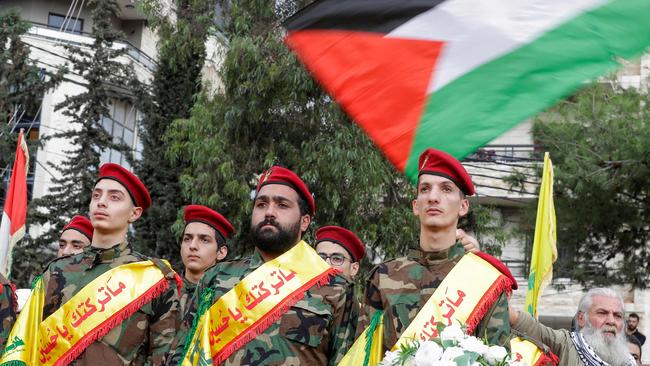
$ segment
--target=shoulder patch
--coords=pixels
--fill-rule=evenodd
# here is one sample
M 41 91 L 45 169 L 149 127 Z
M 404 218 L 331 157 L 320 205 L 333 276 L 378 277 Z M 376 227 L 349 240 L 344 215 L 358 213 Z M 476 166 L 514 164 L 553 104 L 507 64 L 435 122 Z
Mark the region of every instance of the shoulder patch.
M 482 252 L 477 252 L 479 253 L 474 253 L 478 256 L 489 263 L 510 279 L 512 283 L 512 289 L 517 289 L 518 285 L 516 280 L 510 271 L 505 264 L 504 264 L 498 259 L 486 253 Z

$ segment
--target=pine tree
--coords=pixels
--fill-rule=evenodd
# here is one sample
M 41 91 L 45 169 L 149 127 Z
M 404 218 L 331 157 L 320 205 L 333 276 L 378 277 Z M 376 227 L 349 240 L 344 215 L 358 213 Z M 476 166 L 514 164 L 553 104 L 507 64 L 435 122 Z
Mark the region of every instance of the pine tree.
M 49 75 L 38 67 L 29 57 L 30 53 L 29 47 L 22 41 L 21 36 L 25 34 L 30 26 L 28 22 L 22 20 L 17 10 L 11 9 L 0 14 L 0 152 L 0 176 L 4 176 L 5 170 L 12 161 L 16 146 L 17 136 L 15 127 L 21 116 L 34 118 L 43 95 L 48 90 L 57 85 L 62 79 L 64 70 Z M 2 195 L 0 199 L 4 199 L 4 192 L 0 190 Z
M 178 236 L 171 230 L 179 211 L 186 202 L 182 195 L 178 178 L 185 162 L 181 161 L 174 164 L 166 157 L 166 145 L 161 143 L 169 125 L 176 119 L 189 117 L 194 100 L 201 87 L 201 71 L 205 58 L 205 43 L 213 23 L 213 14 L 216 4 L 215 0 L 176 0 L 176 21 L 170 21 L 164 16 L 153 14 L 156 18 L 153 23 L 158 25 L 159 45 L 158 67 L 155 71 L 151 87 L 151 96 L 140 104 L 144 117 L 140 125 L 140 139 L 143 145 L 142 160 L 138 164 L 137 172 L 150 189 L 153 203 L 148 213 L 136 222 L 136 244 L 141 251 L 160 257 L 169 258 L 175 265 L 179 265 L 178 254 Z
M 73 147 L 64 153 L 67 158 L 59 165 L 51 164 L 51 168 L 59 174 L 60 178 L 55 178 L 48 194 L 34 201 L 37 211 L 32 213 L 32 221 L 41 224 L 49 223 L 47 231 L 37 238 L 36 245 L 43 246 L 55 242 L 58 238 L 62 228 L 73 215 L 87 213 L 90 196 L 96 179 L 101 153 L 109 148 L 124 152 L 127 157 L 131 151 L 120 141 L 114 141 L 113 137 L 102 127 L 102 118 L 111 118 L 108 104 L 115 100 L 135 102 L 134 90 L 139 87 L 130 66 L 120 62 L 118 58 L 126 54 L 126 48 L 113 48 L 115 42 L 124 39 L 124 35 L 113 28 L 110 19 L 118 15 L 119 8 L 115 0 L 91 1 L 89 5 L 93 7 L 92 16 L 94 42 L 88 47 L 72 45 L 66 45 L 69 57 L 72 61 L 72 71 L 83 77 L 86 83 L 84 91 L 79 94 L 68 96 L 63 102 L 56 106 L 56 110 L 63 110 L 62 114 L 69 118 L 70 128 L 66 131 L 54 134 L 53 138 L 68 139 Z
M 13 162 L 16 148 L 18 132 L 16 128 L 18 122 L 28 119 L 32 120 L 37 118 L 42 97 L 50 89 L 55 87 L 63 78 L 65 69 L 50 73 L 38 67 L 35 61 L 31 60 L 29 46 L 22 41 L 21 36 L 27 32 L 30 26 L 28 22 L 22 20 L 17 10 L 8 10 L 0 14 L 0 176 L 4 177 Z M 18 286 L 28 286 L 31 274 L 35 272 L 36 267 L 42 257 L 40 248 L 30 245 L 29 237 L 25 237 L 14 249 L 15 260 L 12 271 L 12 277 Z M 28 140 L 30 156 L 34 156 L 38 144 Z M 3 205 L 6 193 L 4 187 L 0 186 L 0 207 Z M 32 171 L 35 159 L 32 158 L 30 171 Z M 28 222 L 32 218 L 28 216 Z
M 372 248 L 362 267 L 366 271 L 374 260 L 402 255 L 411 247 L 417 247 L 419 230 L 415 217 L 411 211 L 411 201 L 415 196 L 415 189 L 392 166 L 365 135 L 317 85 L 282 42 L 284 32 L 279 23 L 306 1 L 273 2 L 254 0 L 244 0 L 236 2 L 224 2 L 226 50 L 220 74 L 223 82 L 223 92 L 211 97 L 203 93 L 194 105 L 190 118 L 176 121 L 170 128 L 167 135 L 170 158 L 184 162 L 180 182 L 183 191 L 193 203 L 205 204 L 221 212 L 238 230 L 229 246 L 234 255 L 250 253 L 253 247 L 248 235 L 252 202 L 251 197 L 260 173 L 275 163 L 294 170 L 304 179 L 315 196 L 316 216 L 305 239 L 311 242 L 316 228 L 326 225 L 341 225 L 357 233 L 364 242 Z
M 598 83 L 578 92 L 538 118 L 533 129 L 534 138 L 549 152 L 554 165 L 558 258 L 554 271 L 559 276 L 572 278 L 587 287 L 617 284 L 629 284 L 636 288 L 647 288 L 650 278 L 650 168 L 650 98 L 647 92 L 616 87 L 616 83 Z

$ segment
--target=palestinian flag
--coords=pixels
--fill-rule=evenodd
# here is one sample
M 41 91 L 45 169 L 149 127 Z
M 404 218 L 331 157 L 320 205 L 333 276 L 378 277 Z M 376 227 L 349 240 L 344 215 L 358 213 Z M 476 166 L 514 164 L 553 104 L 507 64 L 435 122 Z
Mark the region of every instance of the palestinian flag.
M 396 167 L 412 179 L 417 178 L 417 157 L 427 147 L 433 147 L 447 152 L 460 159 L 587 82 L 618 67 L 617 57 L 630 58 L 641 55 L 650 43 L 650 1 L 645 0 L 373 0 L 321 0 L 313 3 L 287 20 L 287 44 L 323 86 L 370 136 Z

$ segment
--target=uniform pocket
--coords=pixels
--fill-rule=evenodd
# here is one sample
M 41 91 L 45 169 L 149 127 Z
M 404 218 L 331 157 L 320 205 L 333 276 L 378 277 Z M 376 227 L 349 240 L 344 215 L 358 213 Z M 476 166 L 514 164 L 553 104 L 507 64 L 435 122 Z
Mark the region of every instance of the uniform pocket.
M 332 314 L 330 306 L 324 303 L 316 304 L 310 304 L 308 301 L 302 300 L 290 308 L 282 318 L 280 326 L 280 333 L 286 338 L 293 341 L 313 347 L 318 347 L 321 343 L 322 339 L 329 336 L 328 326 L 332 318 Z

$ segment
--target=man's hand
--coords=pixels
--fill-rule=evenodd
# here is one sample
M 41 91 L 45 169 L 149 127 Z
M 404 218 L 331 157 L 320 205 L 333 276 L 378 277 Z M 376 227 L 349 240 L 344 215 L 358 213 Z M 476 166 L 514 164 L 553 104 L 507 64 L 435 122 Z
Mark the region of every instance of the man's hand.
M 460 241 L 464 248 L 466 252 L 476 253 L 480 251 L 480 247 L 478 241 L 473 237 L 469 235 L 462 229 L 456 229 L 456 237 L 457 241 Z
M 509 321 L 511 326 L 515 326 L 514 325 L 517 321 L 519 316 L 518 311 L 517 311 L 513 309 L 511 304 L 509 302 L 508 306 L 509 316 Z

